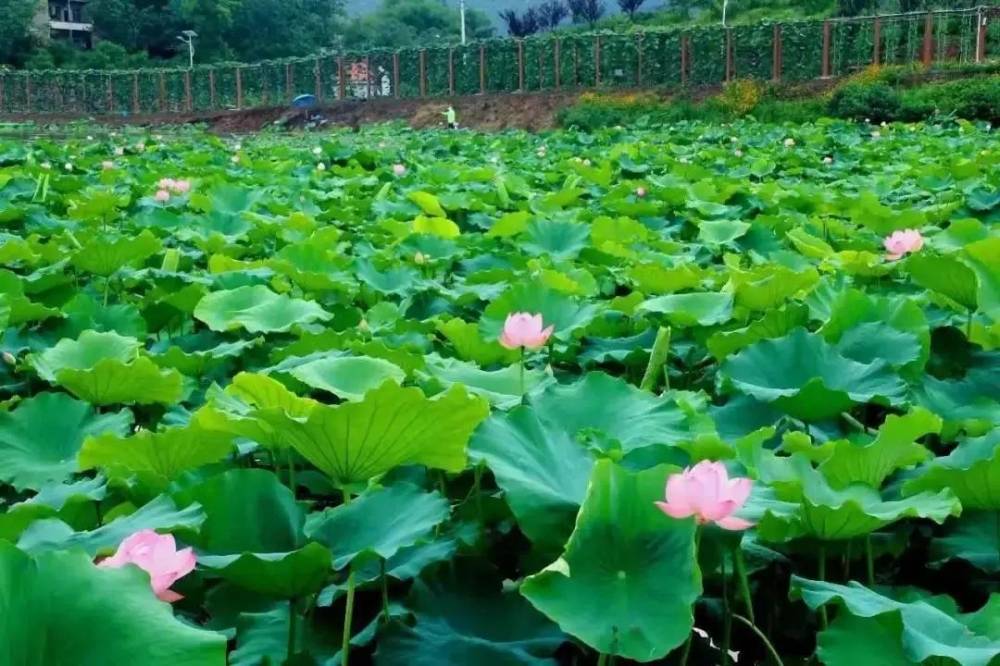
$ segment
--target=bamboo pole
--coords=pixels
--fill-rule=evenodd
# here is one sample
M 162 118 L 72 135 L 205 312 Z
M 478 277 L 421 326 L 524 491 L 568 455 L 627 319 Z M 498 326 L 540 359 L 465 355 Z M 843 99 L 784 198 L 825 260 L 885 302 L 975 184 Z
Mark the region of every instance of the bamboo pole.
M 781 24 L 773 24 L 772 45 L 773 49 L 772 58 L 772 77 L 773 81 L 777 82 L 781 80 L 782 72 L 782 50 L 783 52 Z
M 821 74 L 821 78 L 829 78 L 831 75 L 831 49 L 832 25 L 829 20 L 825 20 L 823 24 L 822 51 Z

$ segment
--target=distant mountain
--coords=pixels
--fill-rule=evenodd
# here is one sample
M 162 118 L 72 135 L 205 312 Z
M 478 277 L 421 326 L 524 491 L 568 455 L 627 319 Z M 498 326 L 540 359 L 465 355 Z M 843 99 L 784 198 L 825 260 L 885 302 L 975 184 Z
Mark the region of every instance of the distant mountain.
M 476 9 L 486 14 L 499 28 L 502 24 L 498 16 L 499 12 L 509 9 L 513 9 L 520 12 L 532 6 L 539 4 L 541 0 L 466 0 L 466 8 Z M 363 14 L 373 12 L 380 4 L 380 0 L 347 0 L 347 11 L 349 15 Z M 658 8 L 668 4 L 668 0 L 647 0 L 641 10 L 646 11 Z M 619 7 L 616 0 L 604 0 L 607 15 L 619 13 Z M 459 6 L 458 0 L 442 0 L 442 3 L 455 7 Z

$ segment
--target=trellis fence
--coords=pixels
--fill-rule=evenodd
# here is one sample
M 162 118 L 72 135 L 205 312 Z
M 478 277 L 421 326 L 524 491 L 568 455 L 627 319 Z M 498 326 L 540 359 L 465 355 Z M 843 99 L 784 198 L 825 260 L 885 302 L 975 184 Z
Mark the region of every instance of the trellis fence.
M 183 69 L 151 69 L 120 71 L 0 71 L 0 113 L 52 113 L 90 115 L 186 113 L 286 105 L 297 95 L 309 93 L 325 102 L 348 99 L 409 98 L 607 87 L 661 87 L 714 84 L 740 78 L 799 81 L 844 75 L 873 64 L 979 63 L 1000 54 L 1000 6 L 869 17 L 672 30 L 557 34 L 521 39 L 499 39 L 458 46 L 319 55 L 247 64 L 220 64 Z

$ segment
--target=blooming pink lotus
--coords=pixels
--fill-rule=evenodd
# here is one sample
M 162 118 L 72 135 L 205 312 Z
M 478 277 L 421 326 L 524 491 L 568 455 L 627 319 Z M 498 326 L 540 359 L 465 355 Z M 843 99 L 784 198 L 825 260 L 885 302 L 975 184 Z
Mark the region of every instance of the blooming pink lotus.
M 97 566 L 108 568 L 120 568 L 128 564 L 134 564 L 149 574 L 152 588 L 158 599 L 169 602 L 179 601 L 183 597 L 169 588 L 175 582 L 195 569 L 196 558 L 191 548 L 177 550 L 174 538 L 171 534 L 161 535 L 149 529 L 136 532 L 122 541 L 114 555 L 99 562 Z
M 174 188 L 175 193 L 181 194 L 189 192 L 191 188 L 191 182 L 186 179 L 175 180 L 173 190 Z
M 164 189 L 161 189 L 156 192 L 154 196 L 154 200 L 160 203 L 165 203 L 169 201 L 170 197 L 170 192 Z
M 554 330 L 554 326 L 544 327 L 543 319 L 541 314 L 519 313 L 508 314 L 499 340 L 501 345 L 508 349 L 515 349 L 522 348 L 535 350 L 543 347 L 551 336 Z
M 887 251 L 887 259 L 891 261 L 898 260 L 908 253 L 913 253 L 919 251 L 923 246 L 924 240 L 919 230 L 907 229 L 894 232 L 884 240 L 884 246 Z
M 163 178 L 158 181 L 157 186 L 160 190 L 172 190 L 175 188 L 176 182 L 174 179 L 168 178 Z
M 393 172 L 396 177 L 402 177 L 406 174 L 407 170 L 404 164 L 395 164 L 393 167 Z
M 732 530 L 743 530 L 753 525 L 749 522 L 731 515 L 742 507 L 748 498 L 752 488 L 752 480 L 748 478 L 730 478 L 724 465 L 718 462 L 702 461 L 680 473 L 671 475 L 666 482 L 665 502 L 656 502 L 657 506 L 670 517 L 682 519 L 694 516 L 698 524 L 714 523 L 723 529 Z

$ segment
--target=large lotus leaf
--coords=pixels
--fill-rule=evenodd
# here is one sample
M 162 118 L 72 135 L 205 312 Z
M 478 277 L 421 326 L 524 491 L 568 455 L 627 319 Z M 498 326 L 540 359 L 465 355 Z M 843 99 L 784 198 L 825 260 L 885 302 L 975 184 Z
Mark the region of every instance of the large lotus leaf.
M 906 262 L 905 268 L 916 283 L 925 288 L 944 295 L 962 307 L 971 310 L 975 309 L 978 301 L 977 296 L 978 283 L 975 272 L 958 259 L 951 256 L 936 256 L 924 253 L 913 254 Z
M 626 274 L 638 290 L 644 293 L 667 294 L 687 289 L 697 289 L 709 275 L 707 271 L 694 264 L 688 263 L 679 263 L 669 267 L 654 263 L 641 263 L 629 268 Z
M 902 401 L 906 386 L 891 370 L 885 362 L 862 363 L 843 357 L 819 335 L 797 329 L 781 339 L 761 341 L 742 351 L 724 364 L 722 371 L 739 390 L 761 401 L 771 402 L 793 416 L 806 420 L 821 420 L 835 416 L 857 403 L 878 401 L 896 404 Z
M 719 219 L 717 220 L 705 220 L 700 222 L 698 238 L 708 245 L 719 245 L 729 243 L 746 234 L 751 226 L 749 223 L 731 219 Z
M 854 483 L 863 483 L 874 488 L 880 488 L 887 477 L 898 469 L 914 466 L 930 457 L 930 451 L 916 440 L 926 435 L 939 433 L 942 425 L 941 418 L 921 408 L 917 408 L 903 416 L 889 415 L 874 440 L 864 444 L 843 440 L 836 442 L 829 457 L 819 466 L 821 471 L 833 487 L 842 488 Z
M 498 339 L 507 316 L 515 312 L 526 312 L 534 314 L 541 314 L 545 325 L 554 327 L 554 337 L 565 340 L 569 338 L 573 332 L 589 324 L 598 311 L 594 304 L 582 303 L 542 284 L 532 283 L 522 283 L 511 287 L 485 309 L 480 324 L 482 335 L 488 339 Z
M 472 393 L 484 397 L 494 406 L 504 410 L 522 403 L 521 371 L 520 366 L 514 365 L 498 370 L 483 370 L 475 365 L 456 360 L 430 356 L 427 360 L 422 375 L 436 379 L 447 388 L 458 383 L 464 386 Z M 523 371 L 525 393 L 533 393 L 553 383 L 555 379 L 549 371 L 539 369 Z
M 944 535 L 936 537 L 932 542 L 932 555 L 941 563 L 953 558 L 965 560 L 986 573 L 1000 573 L 1000 511 L 967 511 L 959 518 L 949 524 L 949 529 Z
M 264 342 L 262 337 L 231 342 L 223 342 L 219 334 L 204 332 L 192 336 L 170 340 L 170 345 L 154 345 L 153 350 L 155 355 L 151 357 L 160 367 L 173 368 L 188 376 L 197 377 L 208 373 L 231 360 L 237 358 Z
M 915 391 L 915 402 L 944 419 L 943 437 L 950 439 L 962 431 L 977 435 L 981 435 L 992 429 L 996 423 L 1000 423 L 1000 403 L 997 392 L 986 382 L 981 381 L 974 373 L 969 373 L 964 379 L 954 381 L 938 379 L 930 375 L 924 375 L 922 384 Z
M 51 483 L 65 481 L 76 469 L 76 456 L 85 438 L 103 433 L 113 436 L 126 434 L 131 424 L 131 414 L 127 411 L 97 415 L 88 404 L 75 400 L 64 394 L 42 393 L 25 400 L 12 412 L 0 412 L 0 480 L 13 485 L 16 490 L 39 490 Z
M 84 370 L 66 369 L 59 371 L 56 376 L 56 382 L 77 396 L 97 405 L 124 404 L 170 404 L 180 401 L 183 394 L 183 377 L 175 370 L 163 370 L 147 357 L 140 357 L 128 364 L 115 359 L 107 358 L 97 362 L 92 368 Z
M 236 649 L 229 654 L 228 666 L 255 666 L 284 664 L 287 656 L 290 605 L 283 603 L 273 609 L 260 612 L 242 612 L 236 622 Z M 341 646 L 341 628 L 336 625 L 331 626 L 329 618 L 323 617 L 319 618 L 310 615 L 304 619 L 299 616 L 296 628 L 296 644 L 299 649 L 299 659 L 311 666 L 336 666 L 340 664 L 339 653 Z
M 261 595 L 283 599 L 304 598 L 319 591 L 325 584 L 330 571 L 331 555 L 327 548 L 317 543 L 309 543 L 300 549 L 285 553 L 245 553 L 238 555 L 199 555 L 199 563 L 229 582 Z
M 553 220 L 547 219 L 533 221 L 527 225 L 526 231 L 520 242 L 525 251 L 537 255 L 547 255 L 560 259 L 566 259 L 574 257 L 587 243 L 590 231 L 589 225 L 563 220 Z
M 964 261 L 974 272 L 978 281 L 977 302 L 980 310 L 985 313 L 995 321 L 1000 321 L 1000 238 L 994 237 L 971 243 L 964 248 L 965 254 Z
M 908 658 L 903 650 L 902 641 L 903 623 L 899 614 L 891 613 L 868 618 L 860 617 L 846 613 L 841 613 L 836 616 L 827 628 L 818 635 L 817 656 L 825 666 L 911 666 L 917 663 Z
M 519 352 L 515 350 L 508 350 L 501 346 L 495 337 L 490 339 L 482 338 L 478 324 L 466 322 L 461 319 L 455 318 L 437 323 L 437 329 L 448 341 L 454 347 L 456 355 L 462 360 L 475 362 L 481 366 L 487 366 L 497 364 L 510 364 L 517 361 Z
M 480 576 L 472 580 L 433 578 L 415 583 L 407 604 L 415 616 L 415 625 L 411 627 L 401 623 L 393 623 L 381 634 L 375 658 L 375 666 L 437 666 L 441 664 L 480 664 L 492 666 L 556 666 L 552 656 L 566 637 L 514 591 L 501 592 L 498 588 L 484 585 Z
M 414 545 L 448 517 L 450 510 L 447 500 L 435 492 L 427 493 L 412 485 L 398 484 L 384 489 L 368 492 L 349 503 L 309 517 L 305 534 L 329 547 L 333 555 L 335 568 L 342 569 L 360 555 L 369 554 L 388 560 L 405 547 Z
M 40 354 L 29 357 L 40 377 L 48 382 L 56 382 L 58 373 L 64 370 L 74 370 L 85 371 L 92 368 L 102 360 L 115 360 L 125 364 L 138 358 L 139 344 L 135 338 L 121 336 L 113 332 L 87 331 L 82 332 L 77 340 L 63 339 Z
M 562 430 L 572 437 L 599 434 L 598 443 L 607 446 L 617 444 L 626 452 L 654 444 L 672 444 L 688 439 L 691 434 L 687 426 L 685 413 L 670 399 L 655 396 L 620 379 L 598 372 L 592 372 L 572 384 L 551 386 L 541 394 L 532 398 L 531 403 L 540 417 L 554 428 Z
M 729 272 L 730 280 L 727 288 L 734 296 L 734 301 L 736 306 L 756 311 L 766 311 L 777 307 L 791 297 L 802 292 L 806 292 L 816 285 L 819 279 L 818 274 L 814 268 L 808 266 L 799 272 L 778 264 L 773 263 L 742 270 L 730 267 Z
M 778 309 L 768 311 L 759 319 L 752 321 L 748 326 L 733 330 L 716 332 L 706 340 L 706 345 L 708 349 L 717 360 L 721 361 L 731 354 L 762 340 L 782 337 L 796 328 L 805 326 L 808 320 L 808 309 L 803 305 L 788 304 Z
M 359 279 L 376 291 L 387 294 L 404 294 L 413 292 L 419 281 L 419 274 L 413 268 L 403 265 L 393 266 L 384 271 L 380 271 L 370 262 L 358 260 L 356 272 Z
M 346 400 L 361 400 L 368 391 L 378 387 L 388 380 L 399 384 L 406 378 L 406 373 L 396 365 L 383 359 L 360 356 L 328 356 L 305 363 L 290 370 L 291 375 L 312 388 L 326 391 Z
M 959 497 L 964 507 L 971 509 L 1000 510 L 1000 429 L 995 429 L 986 435 L 964 441 L 947 456 L 933 459 L 911 480 L 903 486 L 906 493 L 915 493 L 930 490 L 949 489 Z
M 22 534 L 18 542 L 18 547 L 29 552 L 39 552 L 80 548 L 92 556 L 104 551 L 113 551 L 128 536 L 143 529 L 168 530 L 181 529 L 196 529 L 206 518 L 200 506 L 194 503 L 180 510 L 168 496 L 161 495 L 139 508 L 133 513 L 119 517 L 109 523 L 88 532 L 76 532 L 68 525 L 57 519 L 40 520 L 32 524 Z
M 391 381 L 368 393 L 362 401 L 334 406 L 316 405 L 304 420 L 270 412 L 261 413 L 260 418 L 271 425 L 279 435 L 338 485 L 367 482 L 371 478 L 404 464 L 420 464 L 453 472 L 462 471 L 466 462 L 466 447 L 472 431 L 488 414 L 488 404 L 481 398 L 469 396 L 461 386 L 456 386 L 441 396 L 429 399 L 417 388 L 402 388 Z
M 84 443 L 79 455 L 80 469 L 101 468 L 110 478 L 127 478 L 136 473 L 160 489 L 164 488 L 182 472 L 200 467 L 224 459 L 232 449 L 232 436 L 225 433 L 207 431 L 194 426 L 169 428 L 159 432 L 142 430 L 130 437 L 125 437 L 120 434 L 108 433 L 88 438 Z
M 315 302 L 296 299 L 275 293 L 263 285 L 256 285 L 209 293 L 195 306 L 194 317 L 216 331 L 228 331 L 242 328 L 252 333 L 265 332 L 285 332 L 294 326 L 331 319 L 331 315 Z
M 886 634 L 893 635 L 895 627 L 902 626 L 898 634 L 902 653 L 914 663 L 920 664 L 934 657 L 948 659 L 961 666 L 989 666 L 1000 652 L 1000 640 L 972 632 L 966 624 L 927 601 L 902 602 L 879 594 L 855 582 L 846 585 L 808 580 L 792 576 L 792 595 L 800 596 L 807 605 L 814 609 L 833 603 L 841 604 L 845 611 L 858 618 L 881 618 L 895 615 L 900 621 L 881 625 L 877 630 L 882 636 L 878 643 L 888 642 Z M 825 662 L 834 665 L 850 663 L 838 652 L 833 655 L 836 661 Z M 866 626 L 865 632 L 855 635 L 859 642 L 870 633 Z
M 586 498 L 563 556 L 542 571 L 526 578 L 520 590 L 529 601 L 566 631 L 599 652 L 619 655 L 642 662 L 660 659 L 687 639 L 693 626 L 692 605 L 701 593 L 701 575 L 695 555 L 695 521 L 669 519 L 653 503 L 662 496 L 669 469 L 659 467 L 634 474 L 604 459 L 595 466 Z
M 110 276 L 122 268 L 135 265 L 159 252 L 162 247 L 161 242 L 147 229 L 138 234 L 114 239 L 99 237 L 89 241 L 71 257 L 70 261 L 72 265 L 80 270 L 104 277 Z
M 732 317 L 733 299 L 732 294 L 709 292 L 705 293 L 690 293 L 665 295 L 645 301 L 638 306 L 637 311 L 663 314 L 671 324 L 682 327 L 707 326 L 724 323 Z
M 584 498 L 595 457 L 574 438 L 575 433 L 562 428 L 559 421 L 544 420 L 545 414 L 536 407 L 518 407 L 507 414 L 494 414 L 477 429 L 470 443 L 470 456 L 477 461 L 482 460 L 488 465 L 514 514 L 521 529 L 532 541 L 553 548 L 559 548 L 569 536 L 575 517 Z
M 158 600 L 151 592 L 148 574 L 131 565 L 120 569 L 98 569 L 86 554 L 72 551 L 39 554 L 33 557 L 6 543 L 0 541 L 0 606 L 5 610 L 0 619 L 0 643 L 3 647 L 4 663 L 19 666 L 103 666 L 134 663 L 138 655 L 146 666 L 224 666 L 226 662 L 226 640 L 223 635 L 199 629 L 175 618 L 169 605 Z
M 947 490 L 920 493 L 900 500 L 884 500 L 877 489 L 863 484 L 854 484 L 842 489 L 832 488 L 820 472 L 812 468 L 805 456 L 797 455 L 789 459 L 775 458 L 760 472 L 763 480 L 773 486 L 779 502 L 763 504 L 764 512 L 757 525 L 758 534 L 763 541 L 781 542 L 803 537 L 810 537 L 828 541 L 845 540 L 869 534 L 885 526 L 907 518 L 929 519 L 940 524 L 961 512 L 961 505 L 955 495 Z M 747 510 L 752 512 L 753 499 Z

